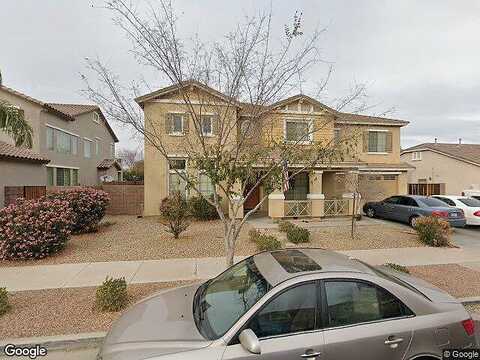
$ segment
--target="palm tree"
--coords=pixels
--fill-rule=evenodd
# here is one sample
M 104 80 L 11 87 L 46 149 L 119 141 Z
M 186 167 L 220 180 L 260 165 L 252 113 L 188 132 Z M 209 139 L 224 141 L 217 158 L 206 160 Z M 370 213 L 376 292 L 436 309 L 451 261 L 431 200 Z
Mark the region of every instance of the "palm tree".
M 9 136 L 13 138 L 16 146 L 24 146 L 31 148 L 33 144 L 33 130 L 29 123 L 25 120 L 24 113 L 22 110 L 12 105 L 5 101 L 0 100 L 0 130 L 4 132 Z

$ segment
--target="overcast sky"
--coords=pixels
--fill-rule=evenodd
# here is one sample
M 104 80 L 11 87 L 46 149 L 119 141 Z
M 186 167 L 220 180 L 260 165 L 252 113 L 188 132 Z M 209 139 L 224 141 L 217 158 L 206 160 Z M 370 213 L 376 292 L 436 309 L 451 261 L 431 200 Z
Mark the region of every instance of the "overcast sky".
M 436 137 L 442 142 L 456 142 L 461 137 L 464 142 L 479 143 L 480 131 L 480 0 L 361 0 L 260 1 L 256 0 L 228 1 L 223 0 L 175 1 L 175 6 L 182 12 L 181 35 L 190 36 L 197 33 L 206 40 L 220 39 L 243 15 L 251 15 L 272 5 L 275 30 L 281 37 L 284 23 L 288 23 L 295 10 L 304 11 L 305 30 L 317 25 L 327 27 L 321 43 L 323 59 L 334 64 L 334 73 L 329 86 L 329 96 L 334 97 L 344 95 L 355 81 L 368 83 L 369 103 L 378 104 L 377 112 L 394 106 L 397 111 L 389 116 L 410 121 L 410 125 L 403 129 L 402 147 L 410 146 L 420 142 L 431 142 Z M 85 71 L 85 57 L 100 57 L 127 81 L 144 75 L 129 53 L 130 43 L 112 22 L 110 13 L 99 7 L 101 0 L 3 0 L 0 15 L 0 63 L 4 84 L 44 101 L 57 102 L 89 102 L 78 92 L 84 87 L 78 73 Z M 119 148 L 139 146 L 128 130 L 112 123 L 121 140 Z M 319 71 L 314 77 L 322 78 L 325 72 Z

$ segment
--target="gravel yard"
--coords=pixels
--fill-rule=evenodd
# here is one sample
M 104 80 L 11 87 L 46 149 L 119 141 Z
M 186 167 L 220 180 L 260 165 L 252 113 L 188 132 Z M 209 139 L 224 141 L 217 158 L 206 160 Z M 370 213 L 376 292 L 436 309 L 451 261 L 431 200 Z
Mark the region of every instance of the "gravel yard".
M 3 326 L 0 326 L 0 339 L 40 336 L 60 335 L 100 331 L 107 331 L 113 322 L 122 312 L 104 313 L 94 310 L 95 294 L 95 286 L 87 288 L 76 288 L 30 291 L 18 292 L 10 294 L 9 298 L 12 309 L 0 319 Z M 188 284 L 188 282 L 172 282 L 168 283 L 155 283 L 127 286 L 130 297 L 130 305 L 161 289 Z
M 434 265 L 409 267 L 411 275 L 421 278 L 446 291 L 455 297 L 463 297 L 480 296 L 480 272 L 455 264 L 446 264 L 444 265 Z
M 100 232 L 72 236 L 65 249 L 61 252 L 48 258 L 31 261 L 6 261 L 0 262 L 0 266 L 45 265 L 49 264 L 131 260 L 143 260 L 192 257 L 215 257 L 224 256 L 223 230 L 221 221 L 192 222 L 187 231 L 181 234 L 179 239 L 175 240 L 171 234 L 166 232 L 164 226 L 160 224 L 158 218 L 138 218 L 134 216 L 107 216 L 104 221 L 116 222 L 110 226 L 101 228 Z M 236 255 L 248 255 L 256 252 L 256 247 L 248 239 L 248 231 L 251 225 L 245 224 L 237 244 Z

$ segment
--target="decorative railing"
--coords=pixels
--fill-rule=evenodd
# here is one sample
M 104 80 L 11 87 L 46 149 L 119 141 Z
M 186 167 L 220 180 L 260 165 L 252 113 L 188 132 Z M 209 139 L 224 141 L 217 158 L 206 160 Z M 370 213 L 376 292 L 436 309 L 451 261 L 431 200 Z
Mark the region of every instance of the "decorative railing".
M 285 201 L 284 202 L 284 217 L 304 217 L 311 216 L 311 201 L 309 200 L 287 200 Z
M 334 199 L 330 200 L 325 200 L 324 203 L 324 215 L 327 216 L 341 216 L 348 215 L 348 199 Z

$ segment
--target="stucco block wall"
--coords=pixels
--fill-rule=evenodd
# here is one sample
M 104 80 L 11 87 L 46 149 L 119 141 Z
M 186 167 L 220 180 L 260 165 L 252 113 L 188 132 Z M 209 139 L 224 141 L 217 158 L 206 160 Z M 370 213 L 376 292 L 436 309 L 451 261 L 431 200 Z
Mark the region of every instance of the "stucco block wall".
M 426 179 L 428 183 L 445 183 L 445 194 L 452 195 L 461 195 L 463 190 L 473 188 L 480 189 L 480 167 L 440 154 L 430 151 L 422 151 L 422 160 L 418 161 L 412 161 L 412 153 L 406 153 L 401 156 L 402 160 L 414 166 L 416 168 L 408 173 L 408 183 L 418 183 L 420 179 Z
M 4 203 L 4 186 L 27 186 L 46 185 L 46 169 L 45 164 L 32 163 L 28 162 L 21 162 L 5 160 L 0 160 L 0 208 Z

